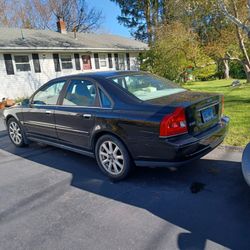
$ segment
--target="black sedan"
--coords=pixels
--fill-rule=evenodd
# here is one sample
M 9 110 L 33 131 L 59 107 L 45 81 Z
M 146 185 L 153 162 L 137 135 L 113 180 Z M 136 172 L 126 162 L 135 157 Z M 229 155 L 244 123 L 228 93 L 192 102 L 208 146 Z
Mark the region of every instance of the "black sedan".
M 168 167 L 182 165 L 192 160 L 202 157 L 220 144 L 223 140 L 227 132 L 229 119 L 223 115 L 223 96 L 215 94 L 191 92 L 186 90 L 167 80 L 148 73 L 121 71 L 119 72 L 98 72 L 61 77 L 48 82 L 39 89 L 28 99 L 24 100 L 21 104 L 4 110 L 4 116 L 10 139 L 16 146 L 21 147 L 27 145 L 31 141 L 39 142 L 80 153 L 89 156 L 95 157 L 101 170 L 112 179 L 117 180 L 125 178 L 134 166 Z

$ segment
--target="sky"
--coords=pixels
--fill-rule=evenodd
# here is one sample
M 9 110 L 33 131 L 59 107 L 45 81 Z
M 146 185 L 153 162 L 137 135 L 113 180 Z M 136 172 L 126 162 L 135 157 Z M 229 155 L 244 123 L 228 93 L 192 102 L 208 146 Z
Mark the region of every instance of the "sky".
M 127 37 L 131 37 L 130 33 L 128 29 L 122 25 L 118 23 L 117 17 L 120 13 L 120 8 L 115 3 L 110 1 L 111 0 L 86 0 L 86 4 L 87 3 L 89 7 L 94 7 L 98 10 L 102 10 L 104 18 L 104 22 L 101 28 L 100 27 L 100 32 L 105 33 L 109 33 L 123 36 Z

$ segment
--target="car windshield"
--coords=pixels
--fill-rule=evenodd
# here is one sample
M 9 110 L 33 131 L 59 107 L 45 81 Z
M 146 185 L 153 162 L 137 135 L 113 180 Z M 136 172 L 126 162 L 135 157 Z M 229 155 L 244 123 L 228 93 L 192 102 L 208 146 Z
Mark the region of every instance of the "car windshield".
M 145 101 L 162 97 L 174 94 L 181 92 L 186 91 L 185 89 L 181 88 L 176 84 L 166 79 L 152 75 L 148 74 L 132 74 L 128 75 L 125 75 L 108 78 L 110 79 L 115 83 L 119 85 L 138 98 L 143 101 Z

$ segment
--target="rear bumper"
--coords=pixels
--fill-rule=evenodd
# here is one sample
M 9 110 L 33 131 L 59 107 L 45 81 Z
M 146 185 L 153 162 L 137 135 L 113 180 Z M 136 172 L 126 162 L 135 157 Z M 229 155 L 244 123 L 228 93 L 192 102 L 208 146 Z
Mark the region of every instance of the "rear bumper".
M 162 167 L 172 167 L 184 165 L 194 160 L 202 157 L 207 154 L 218 146 L 222 143 L 228 131 L 229 121 L 229 117 L 223 117 L 220 122 L 215 126 L 205 132 L 202 133 L 197 136 L 184 135 L 182 136 L 169 139 L 162 139 L 157 147 L 157 152 L 153 154 L 154 159 L 147 158 L 137 159 L 135 161 L 136 166 Z

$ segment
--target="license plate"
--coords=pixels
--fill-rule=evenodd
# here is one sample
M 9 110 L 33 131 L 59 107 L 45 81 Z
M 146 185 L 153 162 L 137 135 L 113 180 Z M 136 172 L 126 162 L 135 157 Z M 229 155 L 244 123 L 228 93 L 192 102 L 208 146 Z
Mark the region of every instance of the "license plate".
M 202 111 L 201 111 L 203 122 L 206 123 L 210 121 L 214 118 L 214 115 L 213 108 L 211 107 L 206 109 Z

